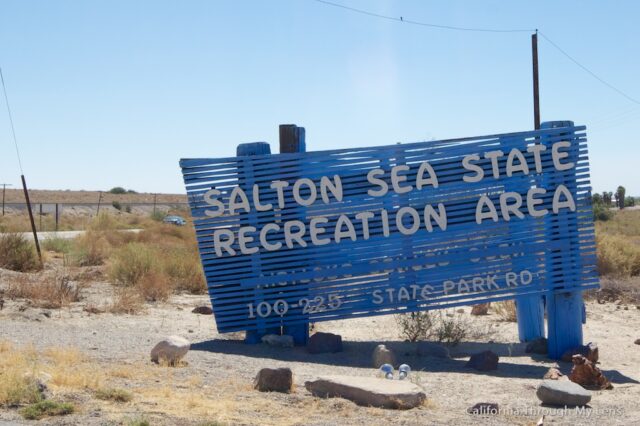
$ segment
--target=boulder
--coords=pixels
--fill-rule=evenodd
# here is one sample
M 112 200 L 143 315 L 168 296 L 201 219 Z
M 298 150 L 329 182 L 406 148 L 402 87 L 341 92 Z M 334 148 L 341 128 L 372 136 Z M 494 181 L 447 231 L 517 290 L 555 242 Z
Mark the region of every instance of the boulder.
M 441 358 L 450 358 L 450 353 L 448 348 L 439 344 L 431 342 L 421 341 L 417 343 L 417 354 L 420 356 L 427 356 Z
M 581 355 L 585 357 L 590 361 L 594 363 L 598 362 L 599 357 L 599 353 L 597 344 L 591 342 L 586 345 L 579 346 L 565 351 L 562 356 L 562 361 L 567 362 L 572 362 L 573 355 Z
M 473 368 L 480 371 L 485 371 L 496 370 L 498 365 L 499 356 L 493 352 L 489 350 L 472 355 L 466 365 L 466 367 Z
M 475 415 L 495 415 L 499 414 L 499 405 L 496 403 L 490 403 L 482 402 L 477 404 L 467 409 L 467 413 Z
M 536 339 L 527 343 L 525 350 L 526 353 L 547 354 L 548 350 L 547 345 L 547 339 L 543 337 Z
M 341 352 L 343 349 L 341 336 L 336 334 L 320 332 L 315 332 L 309 339 L 307 346 L 307 351 L 312 354 Z
M 397 364 L 396 357 L 393 351 L 382 344 L 379 344 L 374 350 L 372 356 L 372 364 L 374 368 L 378 368 L 384 364 L 390 364 L 396 366 Z
M 305 387 L 315 396 L 324 398 L 331 397 L 338 397 L 350 400 L 359 405 L 393 409 L 408 409 L 420 406 L 424 403 L 426 396 L 422 389 L 408 380 L 392 380 L 369 377 L 341 376 L 320 376 L 317 380 L 305 382 Z
M 637 345 L 640 345 L 640 338 L 636 339 L 634 343 Z
M 173 335 L 175 336 L 170 336 L 164 339 L 154 346 L 154 347 L 151 351 L 151 361 L 158 363 L 162 362 L 173 366 L 177 365 L 182 358 L 186 355 L 190 348 L 190 342 L 186 339 L 182 337 Z
M 202 305 L 204 306 L 199 306 L 193 309 L 191 312 L 197 314 L 207 315 L 211 315 L 213 312 L 211 307 L 210 306 Z
M 613 389 L 612 385 L 597 366 L 582 355 L 574 355 L 572 361 L 574 365 L 568 377 L 573 382 L 587 389 L 593 389 L 597 390 L 606 389 Z
M 552 380 L 558 380 L 561 378 L 566 378 L 566 377 L 559 369 L 555 368 L 550 368 L 544 376 L 543 379 Z
M 254 381 L 254 388 L 262 392 L 275 392 L 288 393 L 292 390 L 293 384 L 293 372 L 288 368 L 276 368 L 278 369 L 263 368 L 258 373 Z
M 489 303 L 484 303 L 482 304 L 474 305 L 471 311 L 471 315 L 477 315 L 475 316 L 482 315 L 488 315 Z
M 269 344 L 267 345 L 286 348 L 294 348 L 294 341 L 293 336 L 287 335 L 283 335 L 267 334 L 261 338 L 262 343 Z
M 538 386 L 536 394 L 538 398 L 544 404 L 563 407 L 566 406 L 583 406 L 589 403 L 591 399 L 591 393 L 579 385 L 570 381 L 548 380 L 543 380 L 541 384 Z

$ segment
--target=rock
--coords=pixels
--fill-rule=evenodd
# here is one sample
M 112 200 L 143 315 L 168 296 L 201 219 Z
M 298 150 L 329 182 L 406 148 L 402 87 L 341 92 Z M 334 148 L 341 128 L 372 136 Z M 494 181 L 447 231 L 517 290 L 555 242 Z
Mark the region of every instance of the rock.
M 267 345 L 286 348 L 294 348 L 294 340 L 292 336 L 288 335 L 282 335 L 268 334 L 261 338 L 262 343 L 269 344 Z
M 597 366 L 582 355 L 574 355 L 572 361 L 574 365 L 568 377 L 573 382 L 578 384 L 587 389 L 594 389 L 598 390 L 605 389 L 612 389 L 613 387 L 609 380 L 605 377 Z
M 307 351 L 312 354 L 341 352 L 343 349 L 341 336 L 336 334 L 320 332 L 315 332 L 309 339 L 307 346 Z
M 545 415 L 542 415 L 538 421 L 537 422 L 535 426 L 544 426 L 545 419 Z
M 557 380 L 563 377 L 567 377 L 558 369 L 556 368 L 550 368 L 544 376 L 543 379 L 552 380 Z
M 393 409 L 409 409 L 422 405 L 427 397 L 421 388 L 407 380 L 392 380 L 368 377 L 342 376 L 326 376 L 305 383 L 305 387 L 315 396 L 326 398 L 331 397 L 338 397 L 347 399 L 359 405 Z
M 276 368 L 278 369 L 263 368 L 258 373 L 254 381 L 254 388 L 262 392 L 271 392 L 271 391 L 284 393 L 288 393 L 292 390 L 293 384 L 293 372 L 288 368 Z
M 175 336 L 170 336 L 164 339 L 154 346 L 154 347 L 151 351 L 151 361 L 158 363 L 162 362 L 172 366 L 177 365 L 182 358 L 186 355 L 190 348 L 190 344 L 188 340 L 182 337 L 173 335 Z
M 472 355 L 466 365 L 466 367 L 473 368 L 480 371 L 485 371 L 496 370 L 499 360 L 499 356 L 493 352 L 489 350 Z
M 495 415 L 499 414 L 499 407 L 497 403 L 490 403 L 482 402 L 476 404 L 468 409 L 467 412 L 474 415 Z
M 457 309 L 456 312 L 461 314 L 465 313 L 465 310 L 461 308 L 459 309 Z
M 636 339 L 634 343 L 637 345 L 640 345 L 640 338 Z
M 484 303 L 482 304 L 474 305 L 471 311 L 471 315 L 488 315 L 489 303 Z
M 390 364 L 396 366 L 397 364 L 396 357 L 393 351 L 387 348 L 385 345 L 381 344 L 376 347 L 373 352 L 372 359 L 372 364 L 374 368 L 378 368 L 384 364 Z
M 567 406 L 583 406 L 589 403 L 591 399 L 591 393 L 577 384 L 569 381 L 543 380 L 537 389 L 536 394 L 543 404 L 562 407 Z
M 575 348 L 572 348 L 564 352 L 561 359 L 565 362 L 572 362 L 573 355 L 579 354 L 584 356 L 590 361 L 594 363 L 598 362 L 599 357 L 599 353 L 597 344 L 591 342 L 586 345 L 579 346 Z
M 526 353 L 545 354 L 548 352 L 547 345 L 547 339 L 543 337 L 536 339 L 527 343 L 525 350 Z
M 202 305 L 204 306 L 199 306 L 193 309 L 191 312 L 197 314 L 207 315 L 211 315 L 213 312 L 211 307 L 210 306 Z
M 421 341 L 417 343 L 417 354 L 420 356 L 428 356 L 440 358 L 450 358 L 450 353 L 448 348 L 439 344 L 425 341 Z

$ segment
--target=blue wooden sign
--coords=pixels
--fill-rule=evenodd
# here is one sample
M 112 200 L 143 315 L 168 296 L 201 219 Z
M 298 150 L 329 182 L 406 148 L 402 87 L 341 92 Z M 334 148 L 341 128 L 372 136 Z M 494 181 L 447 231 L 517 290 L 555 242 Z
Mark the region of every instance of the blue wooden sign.
M 262 154 L 215 159 L 182 159 L 181 164 L 218 331 L 256 330 L 339 319 L 428 310 L 516 298 L 540 300 L 539 295 L 577 292 L 598 286 L 585 128 L 566 121 L 562 126 L 533 131 L 459 139 L 299 153 L 269 154 L 268 144 L 255 145 Z

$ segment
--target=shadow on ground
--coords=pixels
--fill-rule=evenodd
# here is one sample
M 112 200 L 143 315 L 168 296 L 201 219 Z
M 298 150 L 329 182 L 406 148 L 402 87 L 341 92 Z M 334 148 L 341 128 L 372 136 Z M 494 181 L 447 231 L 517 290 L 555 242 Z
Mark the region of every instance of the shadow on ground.
M 507 344 L 503 343 L 464 342 L 450 349 L 452 359 L 445 359 L 416 355 L 416 344 L 405 342 L 372 342 L 350 341 L 343 342 L 343 352 L 329 354 L 309 354 L 305 347 L 285 348 L 274 347 L 263 344 L 246 344 L 241 340 L 214 339 L 191 344 L 191 350 L 294 362 L 314 363 L 344 367 L 371 368 L 371 355 L 377 344 L 384 344 L 396 353 L 399 363 L 408 363 L 413 370 L 437 372 L 470 373 L 502 377 L 542 379 L 553 361 L 541 355 L 534 355 L 525 353 L 526 344 L 522 343 Z M 466 367 L 467 357 L 471 354 L 481 352 L 489 349 L 502 357 L 530 357 L 541 365 L 522 364 L 499 361 L 498 370 L 483 372 Z M 605 370 L 600 366 L 605 376 L 614 384 L 636 384 L 640 382 L 615 370 Z M 558 362 L 561 371 L 567 376 L 572 368 L 571 363 Z

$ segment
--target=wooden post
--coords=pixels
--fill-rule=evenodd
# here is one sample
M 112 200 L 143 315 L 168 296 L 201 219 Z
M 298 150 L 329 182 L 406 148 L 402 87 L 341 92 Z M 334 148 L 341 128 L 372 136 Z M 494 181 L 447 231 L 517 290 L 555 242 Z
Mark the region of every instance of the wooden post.
M 537 30 L 536 29 L 536 33 L 532 35 L 532 55 L 533 77 L 533 91 L 534 113 L 534 129 L 540 129 L 540 116 L 539 93 L 539 80 L 538 57 Z
M 98 217 L 100 210 L 102 195 L 102 191 L 99 191 L 99 197 L 98 201 L 96 217 L 97 215 Z
M 279 125 L 279 133 L 280 153 L 289 153 L 306 152 L 305 128 L 291 124 L 289 125 Z M 291 335 L 296 345 L 306 345 L 309 337 L 309 322 L 301 324 L 285 326 L 283 330 L 285 334 Z
M 2 182 L 3 187 L 2 198 L 2 216 L 5 216 L 5 196 L 6 188 L 7 186 L 11 186 L 11 184 L 3 183 Z
M 22 181 L 24 194 L 30 220 L 34 241 L 39 259 L 41 265 L 43 265 L 42 256 L 41 252 L 38 238 L 36 228 L 29 196 L 26 181 L 24 175 L 21 175 L 21 179 Z
M 59 205 L 57 202 L 55 205 L 55 231 L 57 232 L 59 228 Z
M 270 154 L 270 147 L 268 143 L 264 142 L 255 142 L 251 143 L 244 143 L 237 146 L 237 157 L 266 154 Z M 260 320 L 258 317 L 257 321 L 260 327 L 256 330 L 250 330 L 246 332 L 245 343 L 253 344 L 260 343 L 263 336 L 269 334 L 275 334 L 279 335 L 280 331 L 279 327 L 272 327 L 268 328 L 264 325 L 260 326 Z M 256 304 L 262 301 L 262 292 L 258 287 L 253 291 L 254 295 L 254 300 Z M 259 253 L 252 255 L 253 268 L 260 268 L 260 257 Z M 249 221 L 254 218 L 257 223 L 256 213 L 253 208 L 250 214 Z

